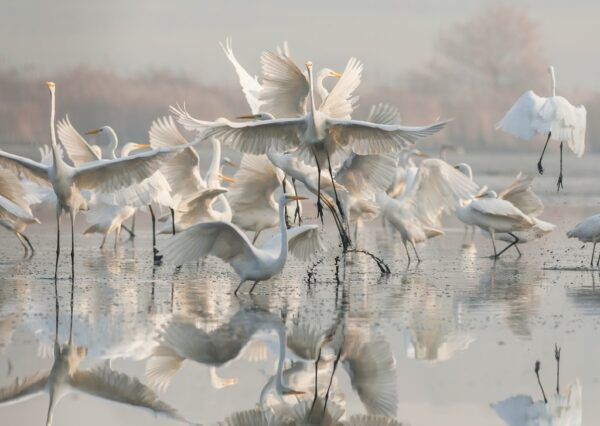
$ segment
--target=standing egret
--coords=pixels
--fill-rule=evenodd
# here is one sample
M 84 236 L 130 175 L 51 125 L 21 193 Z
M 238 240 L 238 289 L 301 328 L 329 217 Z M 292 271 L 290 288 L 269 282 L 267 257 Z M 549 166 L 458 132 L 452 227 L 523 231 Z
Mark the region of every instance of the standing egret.
M 279 199 L 280 234 L 273 237 L 260 248 L 253 246 L 245 233 L 236 226 L 226 222 L 208 222 L 198 224 L 164 242 L 160 250 L 167 262 L 179 265 L 209 255 L 216 256 L 229 263 L 240 277 L 240 282 L 234 293 L 235 295 L 246 280 L 255 281 L 250 290 L 250 294 L 258 282 L 267 280 L 281 272 L 287 260 L 288 248 L 296 256 L 302 259 L 308 259 L 318 250 L 322 249 L 322 243 L 317 225 L 304 225 L 287 230 L 285 219 L 284 206 L 289 201 L 305 199 L 304 197 L 282 194 Z
M 343 90 L 338 91 L 333 90 L 319 109 L 316 108 L 313 85 L 312 62 L 306 63 L 309 79 L 309 112 L 300 117 L 235 122 L 222 118 L 214 122 L 201 121 L 194 118 L 183 108 L 171 107 L 171 111 L 178 117 L 178 121 L 186 128 L 199 131 L 202 137 L 215 137 L 239 151 L 257 155 L 266 153 L 271 148 L 281 151 L 291 148 L 298 148 L 298 157 L 305 162 L 312 162 L 313 158 L 317 166 L 317 176 L 320 177 L 321 166 L 326 159 L 331 167 L 330 158 L 345 153 L 346 148 L 352 148 L 357 154 L 381 154 L 389 152 L 396 152 L 424 137 L 434 134 L 446 126 L 447 121 L 421 127 L 410 127 L 399 125 L 387 125 L 344 118 L 333 118 L 348 113 L 348 104 L 352 110 L 352 102 L 347 98 L 349 94 Z M 322 216 L 322 205 L 319 197 L 317 203 L 319 215 Z M 317 190 L 320 194 L 320 183 Z
M 593 243 L 593 247 L 592 256 L 590 262 L 590 266 L 593 266 L 596 243 L 600 241 L 600 214 L 596 214 L 588 217 L 579 223 L 571 230 L 567 232 L 568 238 L 576 238 L 580 241 L 586 243 L 590 242 Z M 596 264 L 597 267 L 600 262 L 600 255 Z
M 87 209 L 87 202 L 81 194 L 81 190 L 86 189 L 103 193 L 110 193 L 139 183 L 152 176 L 158 169 L 161 163 L 175 154 L 175 150 L 154 150 L 120 159 L 96 161 L 73 167 L 67 164 L 63 158 L 63 152 L 57 143 L 55 129 L 55 84 L 51 82 L 46 82 L 51 95 L 51 106 L 50 123 L 53 163 L 49 165 L 42 164 L 27 158 L 0 151 L 0 165 L 13 170 L 30 179 L 45 185 L 51 185 L 57 197 L 56 219 L 57 223 L 57 238 L 55 272 L 55 278 L 58 272 L 58 263 L 60 251 L 60 214 L 64 211 L 69 213 L 71 225 L 71 250 L 72 270 L 74 270 L 74 221 L 76 213 L 80 210 Z
M 567 142 L 568 146 L 577 157 L 581 157 L 584 152 L 586 125 L 586 108 L 582 105 L 576 107 L 570 104 L 564 97 L 556 95 L 556 83 L 554 69 L 551 65 L 548 69 L 550 75 L 552 96 L 547 98 L 538 96 L 531 90 L 524 93 L 515 103 L 496 126 L 497 129 L 501 129 L 516 137 L 529 140 L 538 134 L 547 134 L 547 139 L 537 165 L 539 173 L 543 174 L 542 160 L 550 138 L 560 142 L 560 171 L 557 183 L 557 192 L 563 187 L 562 181 L 563 177 L 562 168 L 563 142 Z

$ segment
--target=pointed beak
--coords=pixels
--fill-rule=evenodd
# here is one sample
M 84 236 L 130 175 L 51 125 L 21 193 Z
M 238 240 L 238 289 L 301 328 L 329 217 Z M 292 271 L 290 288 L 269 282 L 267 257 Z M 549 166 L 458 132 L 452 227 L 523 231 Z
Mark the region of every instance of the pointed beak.
M 236 117 L 238 119 L 257 119 L 258 115 L 254 114 L 249 114 L 251 115 L 244 115 Z
M 329 74 L 331 77 L 340 78 L 342 77 L 342 73 L 337 72 L 332 70 Z
M 230 160 L 227 160 L 226 163 L 228 165 L 231 167 L 235 168 L 239 166 L 234 162 Z
M 100 128 L 96 129 L 95 129 L 85 132 L 85 135 L 95 135 L 101 132 L 103 130 Z
M 136 143 L 135 145 L 136 149 L 142 149 L 151 148 L 151 145 L 149 144 L 140 144 Z
M 305 394 L 305 392 L 293 390 L 294 389 L 287 389 L 282 392 L 282 394 L 287 395 L 301 395 Z
M 286 195 L 286 199 L 290 201 L 295 201 L 306 200 L 307 198 L 308 197 L 298 196 L 290 195 Z
M 224 182 L 231 183 L 235 183 L 236 181 L 236 180 L 230 177 L 220 174 L 218 176 L 220 180 L 222 180 Z

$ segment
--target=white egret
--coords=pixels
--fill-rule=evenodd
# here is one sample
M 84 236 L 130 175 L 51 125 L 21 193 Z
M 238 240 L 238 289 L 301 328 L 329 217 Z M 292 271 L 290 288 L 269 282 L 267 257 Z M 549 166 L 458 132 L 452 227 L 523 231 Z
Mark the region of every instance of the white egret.
M 156 254 L 155 231 L 155 218 L 152 204 L 168 207 L 172 209 L 174 203 L 171 197 L 169 184 L 160 172 L 156 172 L 150 177 L 138 184 L 96 198 L 95 205 L 97 202 L 99 208 L 93 206 L 91 210 L 97 210 L 88 215 L 88 222 L 92 225 L 83 233 L 87 234 L 96 232 L 105 234 L 100 248 L 103 247 L 107 234 L 114 230 L 116 234 L 115 249 L 118 243 L 118 236 L 125 220 L 134 215 L 137 209 L 144 206 L 148 206 L 152 221 L 153 241 L 153 254 L 155 263 L 159 261 Z M 85 135 L 93 135 L 97 138 L 95 144 L 89 144 L 71 123 L 67 115 L 65 118 L 57 123 L 57 134 L 62 145 L 75 166 L 79 166 L 86 163 L 106 159 L 113 160 L 118 158 L 116 153 L 119 143 L 117 135 L 113 128 L 107 125 L 86 132 Z M 133 151 L 150 147 L 148 144 L 129 142 L 122 146 L 120 153 L 120 158 L 126 158 Z M 134 231 L 129 231 L 131 235 Z
M 175 154 L 175 150 L 154 150 L 115 160 L 106 160 L 90 162 L 77 167 L 73 167 L 64 162 L 62 149 L 57 145 L 55 130 L 55 84 L 51 82 L 46 82 L 51 95 L 51 116 L 50 124 L 53 161 L 52 165 L 46 165 L 27 158 L 0 151 L 0 165 L 13 170 L 30 179 L 45 185 L 51 185 L 57 197 L 56 217 L 57 221 L 57 242 L 55 272 L 57 277 L 60 248 L 60 214 L 64 211 L 69 213 L 71 224 L 71 253 L 72 265 L 74 269 L 74 221 L 76 213 L 80 210 L 87 209 L 87 202 L 81 194 L 81 190 L 87 189 L 102 193 L 108 193 L 140 183 L 154 174 L 162 162 Z
M 411 245 L 419 262 L 420 258 L 416 250 L 415 244 L 425 241 L 430 238 L 443 234 L 439 221 L 442 214 L 448 210 L 453 210 L 460 206 L 460 201 L 470 200 L 477 191 L 477 185 L 450 165 L 439 159 L 426 159 L 420 163 L 419 170 L 409 169 L 410 174 L 407 180 L 407 188 L 399 199 L 393 199 L 383 191 L 377 194 L 377 200 L 381 208 L 381 214 L 393 227 L 399 231 L 410 263 L 411 259 L 408 249 L 407 242 Z
M 494 191 L 488 191 L 478 198 L 473 198 L 463 202 L 456 210 L 456 216 L 465 224 L 478 227 L 486 231 L 490 234 L 494 252 L 494 258 L 497 258 L 508 249 L 519 242 L 519 238 L 513 233 L 516 231 L 526 231 L 535 226 L 535 221 L 516 207 L 509 201 L 498 198 L 498 194 Z M 495 245 L 496 233 L 505 233 L 511 236 L 514 240 L 510 244 L 497 254 Z
M 296 256 L 302 259 L 308 259 L 318 250 L 322 249 L 322 243 L 317 225 L 304 225 L 288 230 L 285 223 L 284 205 L 288 201 L 306 199 L 302 197 L 282 194 L 279 199 L 280 234 L 273 237 L 260 248 L 254 247 L 244 232 L 236 226 L 226 222 L 208 222 L 198 224 L 164 242 L 160 250 L 167 262 L 179 265 L 209 255 L 216 256 L 229 263 L 240 277 L 240 282 L 233 294 L 236 294 L 243 283 L 248 280 L 255 281 L 250 290 L 250 294 L 258 282 L 267 280 L 280 272 L 286 264 L 288 248 Z
M 30 208 L 29 202 L 26 198 L 25 190 L 20 180 L 12 173 L 6 170 L 0 169 L 0 225 L 13 233 L 22 245 L 27 256 L 30 250 L 32 257 L 34 253 L 34 249 L 29 239 L 24 233 L 26 227 L 31 224 L 40 222 L 33 214 Z
M 548 97 L 540 97 L 530 90 L 524 93 L 515 103 L 496 126 L 497 129 L 501 129 L 516 137 L 529 140 L 538 134 L 547 135 L 547 139 L 537 165 L 539 173 L 543 174 L 542 160 L 547 146 L 550 139 L 560 142 L 560 171 L 557 183 L 557 191 L 563 187 L 562 180 L 562 167 L 563 143 L 567 142 L 569 148 L 578 158 L 583 155 L 585 147 L 586 117 L 586 108 L 582 105 L 576 107 L 570 104 L 564 97 L 556 95 L 556 83 L 554 69 L 551 65 L 548 69 L 551 80 L 551 87 L 552 95 Z
M 590 266 L 593 266 L 596 244 L 600 241 L 600 214 L 596 214 L 588 217 L 579 223 L 571 230 L 567 232 L 568 238 L 576 238 L 580 241 L 586 243 L 593 242 L 593 247 L 592 256 L 590 262 Z M 598 266 L 600 262 L 600 255 L 596 265 Z
M 352 148 L 357 154 L 380 154 L 398 151 L 422 138 L 434 134 L 446 126 L 447 121 L 421 127 L 410 127 L 398 125 L 386 125 L 369 122 L 336 117 L 344 117 L 352 111 L 352 103 L 348 93 L 341 89 L 332 91 L 317 111 L 315 103 L 313 84 L 312 62 L 306 63 L 309 79 L 309 112 L 301 117 L 235 122 L 222 118 L 214 122 L 201 121 L 194 118 L 184 109 L 171 107 L 172 112 L 177 116 L 180 123 L 190 130 L 198 130 L 203 137 L 216 137 L 237 150 L 255 155 L 264 154 L 271 148 L 281 151 L 291 148 L 298 148 L 298 157 L 307 163 L 315 159 L 319 178 L 322 165 L 326 159 L 331 167 L 330 157 L 343 154 L 347 148 Z M 322 216 L 322 207 L 320 197 L 317 201 L 319 215 Z M 320 184 L 317 190 L 320 194 Z

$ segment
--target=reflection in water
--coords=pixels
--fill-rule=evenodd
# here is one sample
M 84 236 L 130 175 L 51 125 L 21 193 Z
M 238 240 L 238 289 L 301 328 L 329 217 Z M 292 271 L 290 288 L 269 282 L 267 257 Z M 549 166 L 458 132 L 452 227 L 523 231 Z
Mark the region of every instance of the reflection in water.
M 112 369 L 108 361 L 89 369 L 80 369 L 80 365 L 89 352 L 86 347 L 75 345 L 72 341 L 73 316 L 71 311 L 69 327 L 69 339 L 67 344 L 59 344 L 59 307 L 58 292 L 56 292 L 56 308 L 54 340 L 53 363 L 49 371 L 43 371 L 21 378 L 17 377 L 13 383 L 6 387 L 0 389 L 0 404 L 13 404 L 33 397 L 46 392 L 49 397 L 46 425 L 51 425 L 54 411 L 59 402 L 70 392 L 77 391 L 108 400 L 147 409 L 155 414 L 187 422 L 177 412 L 174 408 L 159 400 L 155 393 L 137 379 L 116 371 Z
M 589 280 L 586 273 L 581 273 L 579 279 L 575 281 L 577 285 L 567 290 L 568 297 L 573 299 L 578 308 L 587 313 L 594 315 L 598 315 L 599 311 L 598 308 L 600 305 L 600 271 L 589 271 Z M 586 281 L 589 283 L 586 286 Z

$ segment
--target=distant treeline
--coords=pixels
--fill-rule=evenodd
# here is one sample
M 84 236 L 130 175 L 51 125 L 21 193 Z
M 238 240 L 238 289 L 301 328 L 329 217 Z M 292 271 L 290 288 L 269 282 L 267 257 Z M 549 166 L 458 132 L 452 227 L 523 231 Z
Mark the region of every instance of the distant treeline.
M 378 85 L 367 77 L 358 90 L 361 106 L 356 116 L 365 118 L 370 105 L 384 101 L 399 107 L 402 122 L 412 125 L 425 124 L 437 119 L 454 118 L 452 125 L 423 145 L 432 148 L 443 143 L 463 146 L 468 149 L 498 151 L 518 145 L 524 150 L 540 149 L 540 145 L 518 141 L 493 129 L 494 125 L 523 91 L 532 89 L 541 96 L 549 96 L 550 84 L 546 69 L 549 63 L 543 52 L 542 43 L 535 23 L 526 14 L 505 6 L 491 6 L 470 18 L 442 31 L 435 46 L 432 58 L 419 69 L 399 76 L 395 84 Z M 232 117 L 249 112 L 232 70 L 231 85 L 220 87 L 204 85 L 200 79 L 165 71 L 135 76 L 124 76 L 111 71 L 80 67 L 49 75 L 57 84 L 57 118 L 68 114 L 73 124 L 82 131 L 108 124 L 114 128 L 123 140 L 147 141 L 147 132 L 152 120 L 168 113 L 168 105 L 186 102 L 189 111 L 195 116 L 210 120 L 221 116 Z M 49 96 L 43 82 L 29 73 L 16 70 L 0 70 L 0 147 L 16 153 L 29 153 L 39 144 L 49 142 Z M 557 69 L 558 92 L 575 104 L 585 104 L 588 112 L 587 146 L 593 151 L 595 137 L 600 134 L 600 123 L 593 119 L 600 110 L 600 92 L 583 92 L 563 89 L 560 69 Z M 388 51 L 390 55 L 402 56 L 402 52 Z

